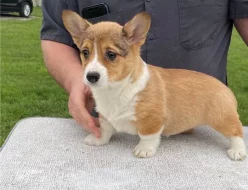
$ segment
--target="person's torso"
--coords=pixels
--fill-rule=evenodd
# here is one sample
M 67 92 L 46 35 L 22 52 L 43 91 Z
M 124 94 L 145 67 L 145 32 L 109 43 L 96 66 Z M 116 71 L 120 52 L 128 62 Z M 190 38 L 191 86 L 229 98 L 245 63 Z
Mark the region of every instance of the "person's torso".
M 95 18 L 89 19 L 90 22 L 95 23 L 102 21 L 114 21 L 123 25 L 139 12 L 146 11 L 151 14 L 152 20 L 151 27 L 147 36 L 146 42 L 142 47 L 141 55 L 145 62 L 154 65 L 166 68 L 178 68 L 194 70 L 211 75 L 219 79 L 223 82 L 226 82 L 226 69 L 227 55 L 232 29 L 232 23 L 228 18 L 228 6 L 229 0 L 179 0 L 175 1 L 167 0 L 107 0 L 74 0 L 69 2 L 68 8 L 80 13 L 81 15 L 83 8 L 102 3 L 104 3 L 109 7 L 110 13 L 106 15 Z

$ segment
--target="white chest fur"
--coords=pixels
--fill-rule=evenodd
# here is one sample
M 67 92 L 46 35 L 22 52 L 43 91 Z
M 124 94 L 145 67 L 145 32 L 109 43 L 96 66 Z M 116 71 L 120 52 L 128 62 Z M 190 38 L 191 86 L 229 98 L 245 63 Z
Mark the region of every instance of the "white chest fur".
M 149 78 L 149 74 L 148 69 L 144 62 L 144 67 L 143 71 L 138 80 L 132 83 L 131 82 L 130 75 L 121 81 L 109 84 L 109 87 L 104 89 L 92 88 L 93 95 L 96 102 L 96 110 L 108 120 L 116 130 L 118 132 L 123 132 L 131 134 L 137 134 L 137 129 L 132 125 L 132 121 L 136 120 L 135 114 L 135 110 L 137 99 L 138 101 L 137 93 L 143 90 L 145 87 Z

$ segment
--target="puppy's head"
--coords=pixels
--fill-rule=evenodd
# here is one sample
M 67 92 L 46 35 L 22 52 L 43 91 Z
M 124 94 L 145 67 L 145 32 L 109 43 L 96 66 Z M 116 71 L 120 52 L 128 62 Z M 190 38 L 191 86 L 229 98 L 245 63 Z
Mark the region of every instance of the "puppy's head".
M 144 12 L 138 14 L 130 21 L 123 26 L 113 22 L 101 22 L 93 25 L 74 12 L 65 9 L 62 16 L 63 21 L 66 28 L 72 36 L 74 42 L 80 50 L 82 63 L 84 70 L 84 82 L 94 88 L 101 87 L 105 88 L 114 83 L 120 81 L 130 75 L 136 70 L 138 69 L 141 61 L 140 56 L 140 47 L 145 41 L 147 33 L 149 29 L 151 20 L 149 15 Z M 136 71 L 135 73 L 140 73 Z

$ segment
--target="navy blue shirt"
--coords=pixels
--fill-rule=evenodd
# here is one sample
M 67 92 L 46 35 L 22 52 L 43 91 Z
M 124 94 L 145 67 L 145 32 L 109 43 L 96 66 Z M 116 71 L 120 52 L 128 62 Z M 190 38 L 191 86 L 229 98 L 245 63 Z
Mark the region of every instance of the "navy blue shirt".
M 154 65 L 166 68 L 179 68 L 199 71 L 214 76 L 226 84 L 226 74 L 227 54 L 230 42 L 234 19 L 244 18 L 248 18 L 248 0 L 42 0 L 43 18 L 43 22 L 41 32 L 41 39 L 54 41 L 76 47 L 64 26 L 61 18 L 62 10 L 69 9 L 81 14 L 83 8 L 97 4 L 104 3 L 108 5 L 110 13 L 96 18 L 89 19 L 90 22 L 95 23 L 102 21 L 114 21 L 123 24 L 130 20 L 133 16 L 142 11 L 146 11 L 151 14 L 152 22 L 146 41 L 142 48 L 141 55 L 145 62 Z

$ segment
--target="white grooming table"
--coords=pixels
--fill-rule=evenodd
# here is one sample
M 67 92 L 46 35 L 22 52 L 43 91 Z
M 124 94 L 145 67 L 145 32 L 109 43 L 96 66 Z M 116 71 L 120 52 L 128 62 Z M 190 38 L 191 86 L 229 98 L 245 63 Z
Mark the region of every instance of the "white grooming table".
M 116 134 L 112 139 L 110 144 L 100 147 L 95 147 L 84 145 L 83 140 L 86 137 L 87 133 L 71 119 L 49 118 L 43 118 L 38 117 L 24 119 L 17 123 L 2 148 L 0 154 L 0 189 L 6 190 L 13 189 L 28 189 L 32 190 L 43 189 L 118 190 L 129 190 L 190 189 L 248 189 L 248 158 L 243 161 L 231 161 L 225 152 L 229 146 L 228 140 L 221 135 L 209 128 L 205 127 L 200 127 L 196 128 L 193 134 L 182 135 L 178 135 L 167 138 L 163 137 L 161 144 L 156 155 L 152 158 L 140 159 L 136 158 L 131 154 L 133 149 L 139 141 L 138 137 L 125 134 Z M 245 128 L 245 142 L 248 146 L 248 128 Z

